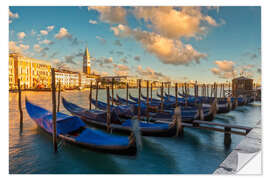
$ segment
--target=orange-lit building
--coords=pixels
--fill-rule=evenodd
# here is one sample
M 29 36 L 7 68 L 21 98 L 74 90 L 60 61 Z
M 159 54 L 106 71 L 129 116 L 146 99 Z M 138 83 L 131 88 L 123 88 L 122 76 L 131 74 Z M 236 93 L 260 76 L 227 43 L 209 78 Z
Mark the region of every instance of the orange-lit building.
M 18 79 L 22 80 L 20 84 L 22 89 L 29 89 L 46 88 L 50 88 L 51 76 L 51 64 L 47 61 L 39 60 L 27 57 L 14 53 L 10 53 L 9 56 L 9 88 L 12 89 L 16 89 L 17 87 Z

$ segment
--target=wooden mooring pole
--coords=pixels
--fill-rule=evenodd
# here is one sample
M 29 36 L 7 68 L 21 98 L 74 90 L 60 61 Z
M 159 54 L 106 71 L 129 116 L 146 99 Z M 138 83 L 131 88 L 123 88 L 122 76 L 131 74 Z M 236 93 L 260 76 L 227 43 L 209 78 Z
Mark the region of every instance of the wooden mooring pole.
M 152 92 L 153 88 L 152 85 L 152 81 L 151 84 L 151 89 L 150 87 L 151 91 L 150 92 L 151 102 L 152 104 Z
M 95 101 L 96 99 L 95 109 L 97 109 L 97 105 L 98 95 L 98 88 L 99 90 L 98 80 L 96 80 L 96 96 Z
M 227 145 L 231 144 L 231 128 L 229 127 L 224 127 L 225 131 L 224 132 L 224 144 Z
M 161 92 L 161 110 L 163 113 L 163 101 L 164 99 L 163 94 L 163 90 L 164 86 L 162 85 L 164 85 L 162 81 Z
M 110 113 L 110 95 L 109 86 L 106 87 L 107 95 L 107 120 L 106 118 L 107 122 L 107 132 L 110 132 L 110 126 L 111 122 Z
M 89 98 L 89 110 L 93 109 L 92 108 L 92 80 L 90 81 L 90 85 Z
M 21 96 L 21 90 L 20 83 L 20 79 L 18 79 L 18 105 L 20 117 L 20 134 L 22 134 L 23 130 L 23 113 L 22 109 Z
M 58 86 L 58 99 L 57 112 L 59 112 L 60 106 L 61 101 L 60 100 L 61 94 L 60 96 L 61 92 L 61 84 L 59 79 Z
M 175 101 L 177 107 L 178 101 L 178 83 L 175 83 L 175 94 L 176 100 Z
M 54 152 L 57 152 L 57 140 L 56 123 L 56 95 L 55 78 L 55 70 L 53 67 L 51 70 L 52 81 L 51 85 L 52 93 L 52 115 L 53 131 L 53 140 Z
M 140 122 L 141 108 L 141 104 L 140 100 L 141 94 L 141 81 L 139 78 L 138 83 L 138 89 L 139 87 L 138 92 L 138 119 Z
M 112 78 L 112 88 L 111 86 L 112 90 L 111 88 L 112 94 L 112 105 L 114 105 L 114 78 Z
M 126 84 L 126 103 L 128 106 L 128 100 L 129 88 L 128 81 Z
M 168 95 L 170 95 L 170 82 L 168 82 Z
M 149 120 L 149 82 L 147 79 L 147 123 Z

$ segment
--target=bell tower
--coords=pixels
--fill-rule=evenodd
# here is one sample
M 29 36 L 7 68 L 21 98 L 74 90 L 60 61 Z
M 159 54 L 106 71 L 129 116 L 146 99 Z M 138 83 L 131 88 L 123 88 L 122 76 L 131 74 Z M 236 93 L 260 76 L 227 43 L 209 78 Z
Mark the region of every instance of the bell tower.
M 90 74 L 91 73 L 91 69 L 90 56 L 88 49 L 87 47 L 85 50 L 85 52 L 83 58 L 83 73 Z

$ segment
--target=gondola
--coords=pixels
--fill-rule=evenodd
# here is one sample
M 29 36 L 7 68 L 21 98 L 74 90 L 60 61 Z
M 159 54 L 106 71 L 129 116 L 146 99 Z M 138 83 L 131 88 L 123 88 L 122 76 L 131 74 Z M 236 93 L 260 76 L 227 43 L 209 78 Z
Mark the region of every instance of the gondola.
M 191 120 L 202 119 L 202 117 L 200 117 L 199 110 L 198 108 L 194 106 L 192 107 L 187 107 L 181 106 L 181 112 L 182 120 L 186 120 L 190 121 Z M 152 118 L 164 118 L 168 119 L 172 118 L 174 111 L 174 109 L 170 107 L 171 108 L 166 108 L 166 105 L 161 113 L 159 105 L 157 108 L 153 110 L 153 107 L 148 110 L 151 112 L 150 115 Z M 203 119 L 207 121 L 210 121 L 214 119 L 216 113 L 216 109 L 210 107 L 203 107 Z M 143 101 L 141 101 L 141 111 L 140 111 L 142 116 L 146 116 L 147 108 L 146 103 Z M 134 112 L 134 114 L 138 115 L 137 114 L 138 103 L 132 102 L 129 104 L 132 105 L 135 107 Z M 119 102 L 124 102 L 122 103 L 126 104 L 126 100 L 122 98 L 117 95 Z M 135 98 L 131 96 L 133 99 Z
M 252 100 L 247 99 L 249 98 L 240 97 L 234 98 L 236 97 L 231 97 L 231 100 L 232 104 L 238 103 L 236 104 L 239 106 L 246 105 L 248 103 L 252 101 Z M 197 98 L 205 100 L 210 99 L 208 100 L 212 100 L 216 98 L 214 97 L 202 96 L 198 96 Z M 191 97 L 195 98 L 195 96 L 190 95 L 186 95 L 179 92 L 178 95 L 182 97 Z M 225 101 L 223 100 L 227 98 L 217 98 L 218 101 Z
M 107 113 L 105 111 L 99 110 L 87 110 L 62 98 L 63 106 L 72 114 L 79 117 L 85 122 L 89 124 L 98 128 L 105 129 L 107 128 L 107 124 L 106 121 L 107 117 Z M 176 133 L 176 122 L 174 121 L 170 123 L 156 123 L 144 122 L 140 121 L 139 123 L 140 131 L 143 136 L 148 136 L 169 137 L 174 136 Z M 110 127 L 112 131 L 112 132 L 116 132 L 120 133 L 129 134 L 132 132 L 132 124 L 133 120 L 129 119 L 125 119 L 125 120 L 120 119 L 114 111 L 112 111 L 110 115 L 111 115 L 111 123 Z
M 122 104 L 124 105 L 120 105 L 114 106 L 116 105 L 110 105 L 111 112 L 113 110 L 119 117 L 128 118 L 132 118 L 134 115 L 134 108 L 136 108 L 132 105 L 128 105 Z M 96 106 L 98 109 L 105 110 L 107 109 L 107 103 L 101 102 L 102 101 L 97 101 L 93 99 L 91 99 L 92 104 Z
M 74 116 L 70 116 L 60 112 L 57 112 L 56 117 L 57 137 L 69 143 L 84 147 L 94 151 L 116 154 L 125 155 L 132 155 L 132 156 L 136 155 L 137 151 L 135 137 L 132 132 L 131 136 L 127 137 L 109 134 L 102 131 L 93 129 L 86 127 L 86 124 L 78 117 Z M 52 123 L 52 113 L 38 106 L 33 104 L 26 99 L 25 102 L 27 111 L 30 117 L 35 121 L 38 126 L 46 132 L 52 135 L 53 130 Z
M 175 102 L 165 100 L 163 103 L 163 108 L 167 109 L 171 108 L 175 108 L 176 106 Z M 154 101 L 150 102 L 149 100 L 149 106 L 155 107 L 153 106 L 160 107 L 161 105 L 161 100 L 160 102 Z M 135 97 L 134 97 L 130 94 L 129 93 L 129 98 L 135 102 L 138 103 L 139 101 L 139 99 Z M 146 101 L 142 99 L 140 100 L 142 104 L 143 103 L 146 104 Z
M 181 105 L 186 104 L 182 101 L 181 103 L 181 100 L 186 99 L 188 105 L 191 106 L 196 106 L 194 105 L 202 103 L 203 107 L 208 108 L 210 108 L 212 105 L 215 99 L 216 98 L 198 98 L 194 96 L 187 96 L 189 97 L 182 98 L 178 98 L 178 102 L 179 101 Z M 232 104 L 231 101 L 226 99 L 220 99 L 218 100 L 217 101 L 217 112 L 218 114 L 223 113 L 227 113 L 231 111 L 232 109 L 236 107 L 237 106 L 233 106 L 233 102 Z M 170 98 L 170 101 L 175 101 L 175 96 L 170 95 L 166 94 L 168 95 L 163 98 L 168 101 L 169 101 Z

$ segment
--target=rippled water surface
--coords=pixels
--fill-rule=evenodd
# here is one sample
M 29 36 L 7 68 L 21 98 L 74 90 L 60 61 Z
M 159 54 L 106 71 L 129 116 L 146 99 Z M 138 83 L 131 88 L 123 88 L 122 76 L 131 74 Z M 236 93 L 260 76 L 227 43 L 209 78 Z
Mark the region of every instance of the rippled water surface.
M 98 174 L 131 173 L 140 173 L 144 174 L 153 173 L 157 173 L 161 174 L 166 173 L 200 174 L 213 173 L 218 166 L 226 157 L 231 151 L 244 137 L 236 135 L 232 135 L 232 143 L 229 148 L 224 146 L 224 135 L 219 132 L 186 128 L 183 137 L 162 138 L 156 137 L 142 137 L 142 149 L 135 158 L 94 152 L 89 150 L 65 143 L 60 148 L 58 153 L 53 153 L 52 137 L 42 131 L 30 118 L 27 113 L 23 102 L 24 123 L 23 134 L 19 135 L 19 118 L 17 97 L 17 93 L 9 93 L 9 169 L 10 173 L 40 173 L 44 174 L 51 173 L 88 173 Z M 237 109 L 226 114 L 220 114 L 213 120 L 216 122 L 243 125 L 254 127 L 257 122 L 261 119 L 261 105 L 256 102 L 250 105 L 242 107 L 238 107 Z M 51 92 L 23 92 L 22 99 L 26 96 L 33 102 L 45 108 L 51 110 Z M 65 98 L 86 108 L 89 108 L 88 95 L 88 91 L 68 91 L 61 93 Z M 99 99 L 104 100 L 105 90 L 99 90 Z M 120 96 L 125 97 L 125 90 L 115 90 Z M 132 95 L 137 96 L 137 89 L 130 90 Z M 69 114 L 61 104 L 60 111 Z M 95 97 L 95 92 L 93 92 L 93 97 Z M 153 95 L 156 94 L 154 90 Z

